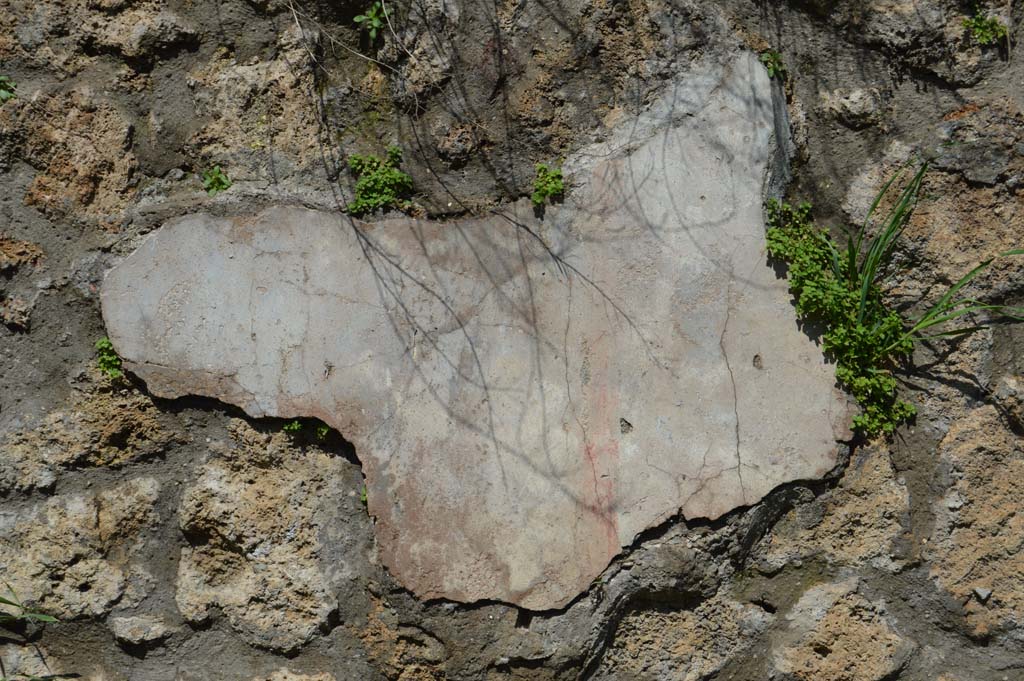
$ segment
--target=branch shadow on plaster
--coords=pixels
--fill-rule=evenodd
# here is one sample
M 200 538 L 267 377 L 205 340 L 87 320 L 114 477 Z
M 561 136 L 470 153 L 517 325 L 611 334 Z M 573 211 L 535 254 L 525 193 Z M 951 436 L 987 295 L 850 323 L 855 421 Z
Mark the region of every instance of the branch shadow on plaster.
M 394 303 L 389 322 L 397 336 L 408 341 L 408 328 L 427 341 L 462 380 L 482 391 L 490 411 L 494 386 L 490 386 L 463 307 L 449 297 L 436 273 L 426 244 L 420 239 L 420 249 L 429 266 L 434 282 L 404 268 L 397 254 L 390 252 L 373 234 L 349 218 L 347 223 L 374 275 L 381 300 Z M 500 208 L 489 211 L 507 221 L 517 230 L 518 258 L 525 276 L 525 299 L 514 300 L 496 285 L 509 272 L 490 270 L 484 258 L 477 254 L 460 226 L 456 226 L 476 263 L 491 283 L 492 291 L 503 297 L 532 335 L 534 363 L 540 371 L 540 354 L 559 347 L 558 341 L 544 337 L 536 326 L 534 283 L 530 269 L 523 266 L 527 259 L 541 255 L 547 257 L 571 300 L 574 279 L 596 291 L 637 334 L 641 331 L 623 308 L 600 285 L 571 262 L 571 254 L 561 252 L 535 230 L 508 210 Z M 656 216 L 648 215 L 638 198 L 657 171 L 666 171 L 664 165 L 641 172 L 631 165 L 628 169 L 630 191 L 616 198 L 656 240 L 668 231 L 683 232 L 697 251 L 744 286 L 759 286 L 735 271 L 728 259 L 706 250 L 698 237 L 701 232 L 710 232 L 735 217 L 734 199 L 727 200 L 723 214 L 706 220 L 691 220 L 670 192 L 675 221 L 669 226 Z M 431 332 L 418 318 L 403 294 L 407 284 L 440 304 L 472 358 L 472 372 L 465 372 L 454 357 L 447 356 Z M 322 88 L 314 86 L 309 93 L 318 113 L 320 155 L 339 214 L 347 203 L 346 188 L 338 171 L 347 155 L 342 147 L 327 141 L 337 139 L 338 122 L 329 117 Z M 496 432 L 492 410 L 483 424 L 463 418 L 449 404 L 447 411 L 462 426 L 487 437 L 498 456 L 513 455 L 541 474 L 549 473 L 536 468 L 528 456 L 509 442 L 501 442 Z M 443 172 L 434 167 L 421 129 L 413 116 L 404 136 L 413 140 L 428 169 L 455 202 L 469 212 L 471 206 L 444 182 Z M 685 120 L 701 109 L 700 101 L 684 101 L 673 95 L 664 120 Z M 496 92 L 501 98 L 506 140 L 514 139 L 506 88 L 502 85 Z M 508 166 L 514 178 L 515 161 L 499 157 L 489 162 L 496 184 L 504 182 L 501 166 Z M 620 149 L 641 143 L 644 139 L 641 129 L 633 128 Z M 705 140 L 717 154 L 732 154 L 731 150 L 716 140 Z M 661 162 L 666 163 L 670 142 L 667 135 L 662 139 Z M 562 484 L 561 491 L 583 507 L 582 499 Z M 599 215 L 578 204 L 576 207 L 585 218 Z M 501 32 L 496 16 L 492 27 L 500 46 Z M 447 404 L 444 396 L 430 388 L 438 404 Z M 751 93 L 731 92 L 736 100 L 748 99 Z M 432 38 L 454 44 L 449 36 L 432 34 Z M 431 386 L 421 367 L 416 367 L 424 384 Z M 608 508 L 588 507 L 592 513 L 608 512 Z M 323 67 L 314 60 L 313 72 L 318 75 Z M 638 86 L 636 108 L 642 107 Z M 571 390 L 566 386 L 568 402 L 572 402 Z M 449 105 L 453 114 L 460 113 L 455 105 Z M 454 77 L 453 88 L 463 86 Z
M 409 308 L 401 299 L 400 293 L 385 275 L 385 270 L 397 273 L 398 279 L 406 279 L 444 305 L 462 334 L 474 358 L 476 376 L 461 374 L 462 378 L 476 383 L 487 395 L 490 391 L 474 344 L 474 340 L 467 331 L 465 322 L 442 293 L 434 288 L 432 284 L 417 279 L 408 272 L 402 270 L 395 257 L 384 252 L 371 235 L 362 232 L 352 221 L 351 228 L 359 240 L 365 255 L 373 268 L 383 296 L 394 300 L 402 314 L 402 321 L 411 325 L 428 340 L 432 337 L 415 319 Z M 498 209 L 491 212 L 514 222 L 550 255 L 560 273 L 564 276 L 569 269 L 587 284 L 594 286 L 625 320 L 636 329 L 628 314 L 605 293 L 599 286 L 578 269 L 572 266 L 565 257 L 555 251 L 541 236 L 518 221 L 505 210 Z M 619 197 L 620 204 L 626 206 L 648 230 L 656 236 L 668 228 L 664 223 L 644 214 L 644 206 L 635 200 L 656 168 L 652 167 L 643 175 L 638 175 L 633 167 L 628 167 L 632 192 Z M 704 249 L 694 234 L 703 231 L 711 231 L 734 216 L 733 201 L 724 201 L 727 206 L 725 214 L 713 220 L 696 221 L 684 219 L 683 208 L 672 199 L 677 223 L 699 251 Z M 672 96 L 666 117 L 669 121 L 694 115 L 707 101 L 687 101 L 681 104 L 678 96 Z M 428 168 L 444 184 L 440 173 L 436 171 L 429 161 L 430 157 L 414 118 L 408 129 L 416 143 L 421 156 L 426 159 Z M 343 150 L 324 143 L 321 147 L 328 171 L 339 166 L 340 157 L 344 156 Z M 743 286 L 758 286 L 733 270 L 727 258 L 707 257 L 711 263 L 744 282 Z M 326 129 L 325 139 L 336 139 L 320 93 L 318 107 L 320 124 Z M 533 330 L 538 356 L 542 344 L 551 344 L 540 337 L 530 315 L 520 311 L 521 318 Z M 494 432 L 492 414 L 487 427 L 493 444 L 499 452 L 510 447 L 499 442 Z M 507 98 L 502 100 L 502 109 L 506 123 L 506 138 L 512 139 L 511 125 L 507 123 L 509 119 Z M 446 41 L 449 48 L 455 48 L 451 36 L 430 32 L 431 37 L 440 44 Z M 715 140 L 704 140 L 719 154 L 731 153 L 729 149 Z M 502 33 L 496 17 L 491 23 L 495 39 L 501 45 Z M 528 306 L 533 307 L 533 285 L 527 269 Z M 732 97 L 738 101 L 750 100 L 751 92 L 732 92 Z M 635 128 L 623 146 L 627 147 L 640 141 Z M 456 193 L 446 186 L 447 191 L 454 201 L 465 207 L 467 206 Z M 662 158 L 664 163 L 668 144 L 667 136 L 663 141 Z M 451 82 L 459 93 L 462 85 L 456 77 Z M 548 10 L 558 15 L 558 5 L 547 5 Z M 454 114 L 459 114 L 459 106 L 450 104 L 449 109 Z M 569 20 L 559 18 L 560 25 L 569 27 Z M 585 206 L 575 206 L 586 216 L 587 212 Z M 462 104 L 468 106 L 468 98 L 463 93 Z M 495 180 L 500 183 L 500 173 L 494 172 Z M 451 49 L 450 53 L 457 57 L 459 53 L 457 49 Z M 336 201 L 340 210 L 344 204 L 340 198 Z M 456 364 L 450 357 L 447 361 L 453 368 Z M 474 424 L 463 421 L 464 425 L 477 428 Z M 438 91 L 443 98 L 446 89 L 442 88 Z M 511 301 L 513 309 L 519 307 L 516 301 Z M 505 88 L 499 88 L 499 94 L 505 95 Z M 344 188 L 339 185 L 335 191 L 344 192 Z M 636 107 L 640 108 L 641 103 L 636 101 Z M 478 264 L 483 262 L 477 257 Z M 397 332 L 398 325 L 394 324 Z
M 474 377 L 459 371 L 462 378 L 484 391 L 489 408 L 491 391 L 473 339 L 466 329 L 466 321 L 439 290 L 404 268 L 395 254 L 390 253 L 367 231 L 363 230 L 349 217 L 348 224 L 374 274 L 382 299 L 393 301 L 401 314 L 400 318 L 390 317 L 392 328 L 399 337 L 403 337 L 401 326 L 403 322 L 415 329 L 418 335 L 428 340 L 436 351 L 444 355 L 430 331 L 421 324 L 411 308 L 402 297 L 401 288 L 396 286 L 396 281 L 406 281 L 442 305 L 458 329 L 471 353 L 476 370 Z M 533 244 L 540 248 L 549 258 L 555 269 L 566 278 L 576 275 L 585 285 L 593 287 L 639 334 L 639 329 L 625 310 L 584 273 L 567 261 L 523 221 L 507 211 L 495 209 L 492 213 L 501 217 L 526 237 L 518 240 L 521 259 L 526 257 L 522 250 Z M 318 121 L 323 131 L 320 142 L 321 157 L 330 178 L 332 168 L 340 167 L 344 151 L 334 146 L 323 143 L 323 139 L 336 139 L 337 128 L 326 114 L 322 92 L 310 92 L 319 114 Z M 494 418 L 491 412 L 485 426 L 463 418 L 450 408 L 448 413 L 467 429 L 487 436 L 498 454 L 510 453 L 533 468 L 530 458 L 507 442 L 500 442 L 494 428 Z M 330 184 L 338 212 L 343 214 L 346 201 L 345 188 L 339 182 Z M 552 349 L 556 345 L 540 337 L 530 313 L 523 310 L 520 317 L 533 329 L 537 351 L 543 343 Z M 490 281 L 496 282 L 499 277 L 488 269 L 482 258 L 474 252 L 474 257 Z M 535 310 L 532 279 L 526 268 L 528 296 L 527 307 Z M 588 508 L 582 500 L 564 485 L 560 485 L 561 491 L 583 508 Z M 445 355 L 448 366 L 458 369 L 458 363 Z M 444 396 L 434 392 L 434 397 L 441 405 L 446 403 Z M 520 308 L 518 302 L 505 297 L 514 308 Z M 589 508 L 590 512 L 607 512 L 607 509 Z M 451 194 L 453 199 L 462 203 L 455 194 Z M 429 383 L 419 368 L 425 384 Z M 495 286 L 500 295 L 505 295 Z

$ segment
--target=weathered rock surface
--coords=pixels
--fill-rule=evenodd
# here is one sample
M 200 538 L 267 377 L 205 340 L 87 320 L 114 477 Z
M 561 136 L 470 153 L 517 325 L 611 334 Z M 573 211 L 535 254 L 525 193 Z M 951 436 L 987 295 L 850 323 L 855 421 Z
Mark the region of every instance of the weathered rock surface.
M 741 652 L 770 624 L 773 618 L 756 606 L 734 602 L 724 595 L 718 594 L 694 608 L 675 610 L 664 608 L 648 611 L 641 609 L 627 614 L 618 625 L 614 638 L 606 650 L 596 679 L 670 679 L 674 681 L 699 681 L 712 678 L 730 657 Z
M 0 232 L 0 274 L 9 274 L 24 265 L 31 265 L 40 261 L 44 256 L 42 249 L 37 245 L 30 242 L 13 240 Z
M 468 601 L 497 598 L 537 610 L 562 606 L 574 597 L 641 531 L 676 514 L 712 518 L 758 499 L 782 482 L 822 475 L 835 465 L 835 438 L 845 430 L 846 405 L 818 348 L 798 329 L 784 283 L 765 262 L 761 203 L 775 130 L 767 76 L 753 55 L 740 55 L 726 65 L 704 64 L 622 138 L 571 160 L 580 184 L 568 206 L 538 221 L 522 204 L 492 217 L 445 224 L 402 219 L 366 224 L 300 208 L 274 207 L 252 218 L 187 217 L 167 224 L 107 276 L 101 298 L 110 337 L 130 368 L 159 396 L 204 394 L 236 404 L 254 416 L 316 416 L 353 441 L 364 465 L 383 562 L 418 595 Z
M 908 489 L 898 483 L 886 448 L 877 445 L 857 452 L 838 487 L 812 503 L 794 508 L 774 526 L 764 542 L 764 550 L 757 565 L 764 573 L 772 573 L 789 564 L 819 557 L 831 564 L 843 566 L 856 566 L 866 562 L 883 569 L 896 570 L 900 565 L 889 558 L 893 545 L 905 529 L 904 525 L 909 511 Z
M 272 673 L 267 677 L 262 676 L 251 681 L 335 681 L 335 677 L 327 673 L 305 674 L 293 672 L 287 669 L 282 669 Z
M 21 646 L 12 644 L 0 645 L 0 658 L 3 664 L 3 672 L 6 678 L 16 679 L 45 678 L 49 675 L 68 673 L 65 666 L 58 660 L 52 659 L 45 650 L 36 645 Z
M 136 391 L 114 385 L 96 370 L 84 374 L 84 380 L 77 382 L 72 409 L 51 412 L 34 428 L 10 433 L 0 438 L 0 494 L 15 490 L 46 489 L 52 487 L 60 470 L 75 467 L 98 466 L 119 466 L 158 455 L 181 439 L 160 425 L 152 401 Z
M 966 629 L 973 635 L 983 639 L 1004 631 L 1018 641 L 1024 641 L 1024 592 L 1019 578 L 1024 570 L 1024 491 L 1019 484 L 1024 471 L 1024 451 L 1018 438 L 1002 427 L 996 409 L 986 405 L 954 423 L 939 448 L 951 470 L 952 486 L 936 506 L 937 525 L 934 537 L 934 559 L 931 574 L 939 585 L 950 592 L 963 608 Z
M 92 218 L 109 227 L 114 226 L 134 194 L 134 177 L 138 167 L 137 159 L 130 149 L 133 131 L 123 112 L 101 99 L 88 87 L 66 93 L 39 97 L 37 101 L 16 99 L 0 110 L 0 128 L 14 127 L 22 132 L 15 137 L 15 147 L 24 159 L 39 170 L 25 196 L 25 203 L 35 206 L 49 216 L 68 216 L 78 220 Z M 90 136 L 80 135 L 79 130 L 90 130 Z
M 56 497 L 38 505 L 32 514 L 0 513 L 0 574 L 23 601 L 44 612 L 63 619 L 103 615 L 126 596 L 132 579 L 133 566 L 130 560 L 141 530 L 159 520 L 153 509 L 160 488 L 153 478 L 136 478 L 97 494 Z
M 320 528 L 316 520 L 323 502 L 338 503 L 341 462 L 320 451 L 300 452 L 289 447 L 288 437 L 282 433 L 270 435 L 260 433 L 238 420 L 231 425 L 235 445 L 219 448 L 221 455 L 204 466 L 197 481 L 184 491 L 179 512 L 180 525 L 191 545 L 182 551 L 178 572 L 176 601 L 181 614 L 192 623 L 208 619 L 211 608 L 219 607 L 235 630 L 252 645 L 289 652 L 307 642 L 337 608 L 337 598 L 320 562 Z
M 112 617 L 108 622 L 109 628 L 119 642 L 131 645 L 140 645 L 154 643 L 166 638 L 172 634 L 174 629 L 165 622 L 162 618 L 150 615 L 127 617 Z
M 883 604 L 870 601 L 858 592 L 858 579 L 851 579 L 841 582 L 813 587 L 805 593 L 786 616 L 789 627 L 777 634 L 773 651 L 773 662 L 779 678 L 788 681 L 827 679 L 831 681 L 879 681 L 893 677 L 906 663 L 916 646 L 894 629 Z
M 447 678 L 443 663 L 447 654 L 444 644 L 428 632 L 418 627 L 399 625 L 393 612 L 386 610 L 380 600 L 375 600 L 367 618 L 366 626 L 357 632 L 370 659 L 386 674 L 387 678 L 402 681 L 442 681 Z

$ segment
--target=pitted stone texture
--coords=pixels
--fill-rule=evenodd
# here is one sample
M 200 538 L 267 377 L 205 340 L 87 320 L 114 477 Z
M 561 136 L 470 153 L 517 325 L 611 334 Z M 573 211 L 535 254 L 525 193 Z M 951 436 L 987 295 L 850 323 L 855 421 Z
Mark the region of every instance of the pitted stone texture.
M 30 512 L 0 511 L 0 573 L 5 585 L 35 609 L 63 620 L 105 614 L 116 604 L 128 604 L 136 598 L 134 583 L 145 580 L 139 566 L 132 558 L 141 543 L 140 532 L 159 520 L 154 507 L 159 495 L 159 485 L 154 478 L 135 478 L 96 494 L 53 497 L 37 505 Z
M 130 368 L 159 396 L 210 395 L 239 406 L 253 416 L 320 417 L 354 443 L 363 464 L 382 560 L 401 582 L 420 596 L 467 601 L 496 598 L 536 610 L 563 606 L 582 591 L 637 534 L 681 511 L 688 517 L 714 517 L 757 500 L 783 481 L 821 476 L 835 464 L 835 439 L 846 426 L 846 405 L 818 348 L 798 329 L 784 281 L 765 263 L 761 190 L 774 146 L 769 80 L 753 54 L 697 69 L 615 143 L 587 151 L 568 163 L 578 184 L 566 205 L 538 220 L 525 202 L 492 216 L 449 224 L 402 219 L 356 224 L 338 215 L 289 207 L 269 208 L 253 218 L 226 219 L 197 214 L 168 223 L 107 276 L 101 298 L 111 340 Z
M 95 369 L 81 373 L 74 383 L 73 400 L 70 408 L 52 412 L 32 429 L 11 432 L 0 437 L 0 494 L 15 490 L 48 489 L 54 486 L 60 471 L 80 467 L 104 466 L 119 467 L 132 462 L 159 456 L 182 438 L 161 426 L 156 408 L 149 398 L 109 380 Z
M 785 681 L 816 681 L 823 678 L 832 681 L 879 681 L 896 678 L 916 649 L 916 643 L 900 634 L 888 613 L 884 603 L 871 601 L 859 593 L 859 580 L 853 578 L 841 582 L 818 585 L 807 590 L 785 617 L 785 627 L 773 635 L 772 661 L 776 673 L 770 676 Z
M 701 681 L 714 678 L 731 658 L 741 655 L 772 622 L 773 617 L 757 606 L 737 603 L 720 593 L 690 609 L 675 609 L 664 607 L 634 610 L 625 615 L 617 625 L 612 640 L 602 656 L 600 668 L 593 678 L 600 680 L 633 679 L 641 680 L 668 679 L 675 681 Z
M 1024 592 L 1020 579 L 1024 566 L 1024 494 L 1020 484 L 1024 469 L 1024 449 L 1019 438 L 1006 428 L 996 408 L 985 406 L 971 411 L 953 423 L 938 449 L 951 471 L 952 484 L 946 495 L 935 504 L 936 526 L 933 534 L 931 576 L 961 604 L 967 632 L 980 639 L 1004 634 L 1018 645 L 1024 641 Z
M 219 455 L 203 466 L 195 483 L 184 490 L 179 510 L 180 526 L 191 544 L 182 550 L 178 571 L 176 600 L 179 610 L 188 622 L 198 623 L 210 618 L 212 608 L 220 608 L 232 628 L 251 645 L 284 652 L 296 650 L 327 624 L 338 605 L 327 566 L 321 562 L 322 508 L 337 502 L 344 492 L 341 486 L 343 461 L 314 448 L 304 451 L 292 447 L 285 433 L 262 434 L 238 419 L 231 424 L 232 446 L 216 442 L 210 447 Z M 343 565 L 329 565 L 330 572 L 342 572 Z
M 140 645 L 158 642 L 174 633 L 174 628 L 168 625 L 162 618 L 151 615 L 143 615 L 130 617 L 113 617 L 108 620 L 108 625 L 115 638 L 120 642 L 131 645 Z
M 811 503 L 798 505 L 774 525 L 764 540 L 758 559 L 758 570 L 765 574 L 774 574 L 787 565 L 821 558 L 830 564 L 848 567 L 869 563 L 876 568 L 897 572 L 905 565 L 902 561 L 894 560 L 894 543 L 900 538 L 909 522 L 910 497 L 906 486 L 899 483 L 887 449 L 880 446 L 859 448 L 839 484 Z

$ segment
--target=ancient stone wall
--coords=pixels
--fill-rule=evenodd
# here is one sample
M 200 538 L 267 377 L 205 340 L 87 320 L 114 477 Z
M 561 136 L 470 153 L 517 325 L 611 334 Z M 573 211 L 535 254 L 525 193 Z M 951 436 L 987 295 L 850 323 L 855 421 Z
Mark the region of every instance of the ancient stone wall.
M 1010 29 L 996 45 L 980 46 L 962 22 L 975 8 L 945 0 L 834 3 L 661 0 L 470 3 L 456 0 L 385 3 L 393 20 L 373 42 L 354 22 L 362 3 L 270 0 L 0 0 L 0 72 L 18 84 L 0 112 L 0 581 L 32 610 L 58 619 L 4 624 L 0 632 L 1 677 L 73 673 L 98 681 L 321 681 L 457 679 L 1012 680 L 1024 675 L 1024 598 L 1021 585 L 1024 325 L 1006 324 L 918 346 L 900 387 L 920 413 L 891 439 L 851 439 L 831 426 L 848 424 L 819 347 L 796 324 L 784 283 L 762 255 L 760 204 L 769 192 L 811 202 L 822 225 L 860 224 L 881 184 L 911 158 L 931 157 L 920 200 L 883 282 L 891 304 L 911 318 L 981 259 L 1024 244 L 1024 83 L 1017 2 L 980 5 Z M 416 190 L 405 212 L 349 220 L 343 210 L 355 187 L 345 159 L 398 145 Z M 972 283 L 972 296 L 1024 305 L 1022 260 L 1005 259 Z M 497 490 L 498 460 L 463 435 L 474 426 L 528 452 L 510 470 L 516 484 Z M 256 318 L 236 295 L 259 278 L 290 291 L 258 329 L 232 328 Z M 539 161 L 565 170 L 563 199 L 535 213 L 527 200 Z M 310 301 L 325 293 L 367 303 L 390 300 L 390 312 L 320 312 Z M 110 334 L 127 373 L 114 378 L 98 370 L 94 341 Z M 201 177 L 219 165 L 232 186 L 211 196 Z M 757 55 L 778 50 L 786 77 L 769 78 Z M 175 286 L 205 295 L 145 302 L 147 293 Z M 511 381 L 482 400 L 478 377 Z M 423 405 L 456 404 L 454 426 Z M 451 549 L 451 534 L 473 539 L 472 552 Z M 297 314 L 317 333 L 295 336 Z

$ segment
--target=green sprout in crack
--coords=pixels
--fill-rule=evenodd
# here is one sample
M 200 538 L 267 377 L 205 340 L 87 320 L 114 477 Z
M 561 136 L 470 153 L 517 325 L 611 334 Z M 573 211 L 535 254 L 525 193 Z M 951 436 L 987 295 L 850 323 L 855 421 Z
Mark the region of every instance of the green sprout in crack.
M 401 150 L 395 146 L 389 146 L 384 158 L 371 155 L 351 155 L 348 160 L 349 169 L 357 176 L 355 188 L 355 199 L 345 208 L 351 215 L 359 216 L 392 206 L 407 210 L 411 204 L 406 198 L 412 193 L 413 185 L 411 177 L 399 169 L 402 157 Z
M 297 434 L 302 431 L 303 427 L 302 423 L 298 420 L 294 420 L 285 424 L 282 429 L 283 431 L 292 435 Z
M 379 31 L 383 28 L 388 18 L 387 13 L 383 6 L 381 1 L 377 0 L 367 9 L 365 14 L 358 15 L 352 20 L 363 30 L 367 32 L 371 43 L 375 42 Z
M 781 53 L 773 50 L 764 51 L 760 56 L 760 62 L 764 65 L 768 72 L 769 78 L 778 78 L 783 81 L 786 76 L 786 68 L 783 62 Z
M 547 201 L 561 197 L 564 191 L 564 182 L 561 168 L 550 168 L 546 164 L 538 163 L 535 168 L 536 172 L 534 183 L 534 190 L 531 196 L 531 200 L 534 206 L 538 208 L 542 207 Z
M 17 84 L 6 75 L 0 75 L 0 105 L 7 102 L 9 100 L 17 97 L 16 92 Z
M 331 431 L 330 427 L 324 424 L 320 424 L 322 425 L 317 426 L 315 433 L 317 440 L 322 441 L 326 439 L 329 435 Z
M 97 353 L 97 364 L 100 370 L 106 374 L 109 378 L 115 379 L 123 377 L 122 361 L 116 352 L 110 340 L 106 337 L 101 337 L 95 344 L 95 349 Z
M 219 165 L 202 173 L 202 183 L 204 188 L 209 196 L 214 196 L 218 193 L 226 190 L 232 186 L 232 183 L 228 176 L 224 173 Z
M 994 45 L 1007 38 L 1008 34 L 1007 26 L 1001 22 L 999 18 L 986 15 L 979 5 L 975 5 L 975 11 L 974 16 L 963 19 L 963 25 L 970 33 L 974 41 L 982 46 Z

